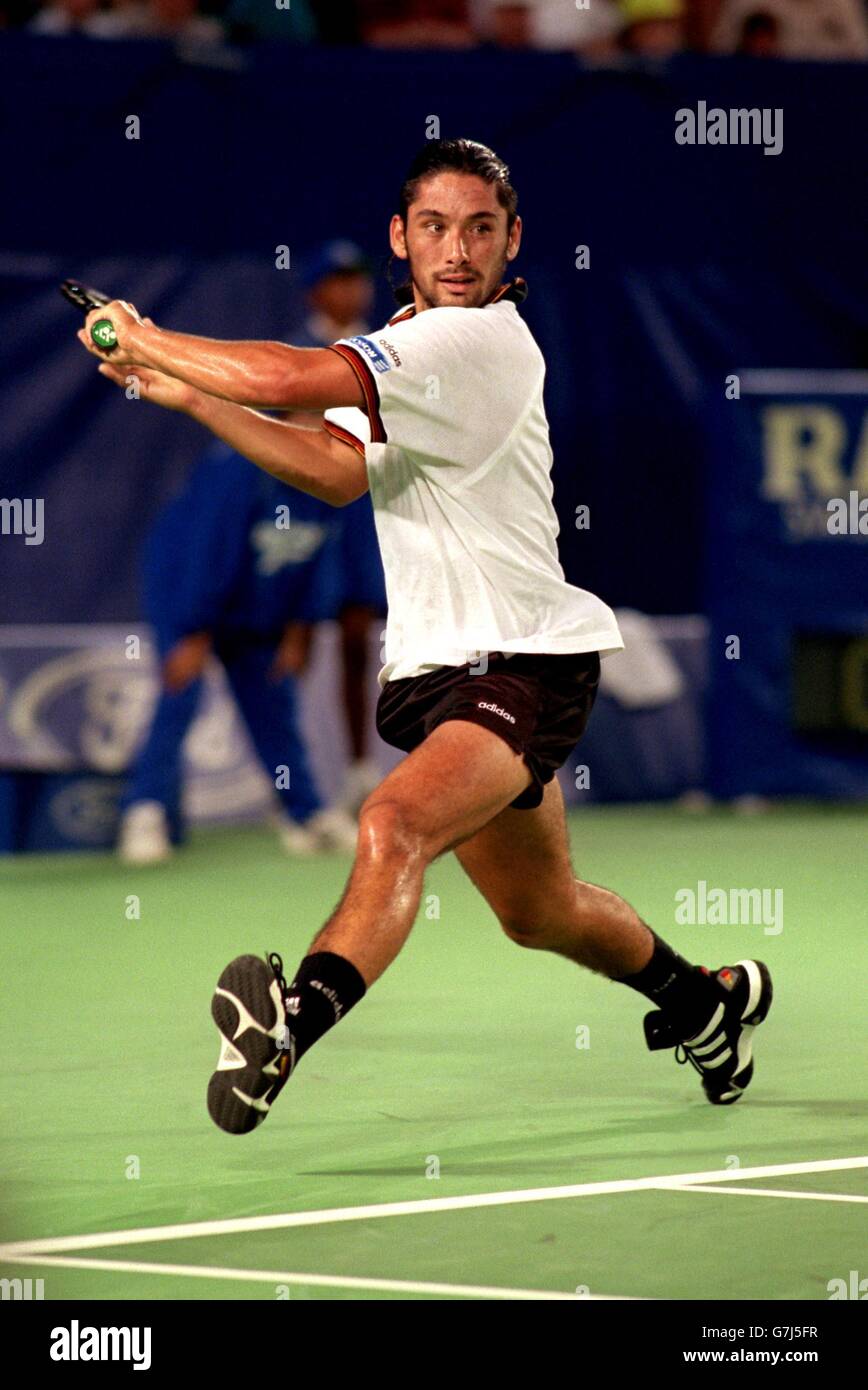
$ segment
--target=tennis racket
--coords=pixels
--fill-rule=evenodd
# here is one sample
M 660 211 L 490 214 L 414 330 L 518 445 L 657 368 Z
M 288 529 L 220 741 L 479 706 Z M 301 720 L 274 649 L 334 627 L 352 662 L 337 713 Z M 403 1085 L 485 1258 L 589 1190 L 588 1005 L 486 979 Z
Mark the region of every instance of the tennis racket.
M 111 302 L 111 297 L 71 279 L 61 282 L 60 291 L 69 302 L 86 314 Z M 91 327 L 91 338 L 101 351 L 110 353 L 117 344 L 117 338 L 114 326 L 109 318 L 95 320 Z

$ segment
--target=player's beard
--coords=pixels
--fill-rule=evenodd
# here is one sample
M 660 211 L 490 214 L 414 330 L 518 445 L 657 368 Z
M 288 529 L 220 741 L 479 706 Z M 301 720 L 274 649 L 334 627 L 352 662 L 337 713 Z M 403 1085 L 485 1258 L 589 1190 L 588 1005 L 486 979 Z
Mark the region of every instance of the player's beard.
M 430 290 L 421 284 L 414 271 L 413 260 L 408 251 L 407 259 L 411 283 L 426 308 L 443 307 L 481 307 L 492 297 L 502 282 L 507 261 L 505 253 L 495 275 L 487 284 L 479 278 L 474 286 L 474 294 L 472 300 L 468 298 L 463 304 L 457 305 L 447 299 L 440 282 L 432 275 L 430 279 Z M 441 293 L 443 297 L 432 297 Z

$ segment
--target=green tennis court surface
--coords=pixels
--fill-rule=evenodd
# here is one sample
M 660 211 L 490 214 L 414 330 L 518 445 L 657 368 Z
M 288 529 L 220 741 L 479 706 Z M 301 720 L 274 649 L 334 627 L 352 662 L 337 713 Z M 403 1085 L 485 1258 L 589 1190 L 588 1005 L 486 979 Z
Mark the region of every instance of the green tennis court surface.
M 708 1106 L 694 1070 L 644 1048 L 641 997 L 552 956 L 523 951 L 507 940 L 451 854 L 430 868 L 417 924 L 402 955 L 353 1012 L 306 1056 L 263 1127 L 238 1139 L 218 1132 L 205 1111 L 205 1088 L 218 1051 L 208 1004 L 217 975 L 230 957 L 245 951 L 280 950 L 289 975 L 343 890 L 350 858 L 288 859 L 264 829 L 203 833 L 167 867 L 134 871 L 105 856 L 48 856 L 10 861 L 0 869 L 4 914 L 2 1040 L 5 1069 L 0 1201 L 1 1276 L 44 1280 L 44 1298 L 248 1299 L 550 1297 L 828 1299 L 830 1280 L 868 1277 L 864 1025 L 864 815 L 852 810 L 782 808 L 759 818 L 647 808 L 584 809 L 570 816 L 576 872 L 618 890 L 684 955 L 715 967 L 749 954 L 765 959 L 774 974 L 776 1002 L 757 1039 L 757 1074 L 747 1097 L 733 1108 Z M 715 887 L 783 890 L 783 927 L 675 925 L 675 893 L 702 880 Z

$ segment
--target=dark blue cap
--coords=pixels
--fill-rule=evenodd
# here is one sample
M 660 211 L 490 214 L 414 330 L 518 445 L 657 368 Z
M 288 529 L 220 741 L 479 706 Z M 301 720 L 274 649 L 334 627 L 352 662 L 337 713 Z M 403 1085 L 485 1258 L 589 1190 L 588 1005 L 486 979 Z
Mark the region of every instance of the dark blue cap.
M 341 239 L 327 242 L 318 248 L 304 263 L 302 271 L 303 282 L 306 288 L 311 288 L 326 276 L 337 273 L 360 273 L 369 274 L 371 269 L 369 261 L 359 246 L 348 240 Z

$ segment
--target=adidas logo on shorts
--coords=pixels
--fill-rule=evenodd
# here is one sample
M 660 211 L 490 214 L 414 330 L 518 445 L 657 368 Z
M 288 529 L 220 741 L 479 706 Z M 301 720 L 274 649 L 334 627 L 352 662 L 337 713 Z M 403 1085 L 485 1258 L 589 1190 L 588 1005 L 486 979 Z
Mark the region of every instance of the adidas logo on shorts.
M 478 702 L 477 708 L 489 710 L 508 720 L 510 722 L 514 724 L 516 723 L 515 717 L 510 714 L 500 707 L 496 706 L 496 704 L 484 702 Z

